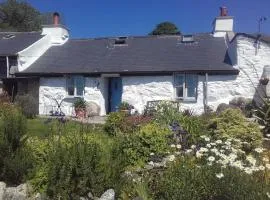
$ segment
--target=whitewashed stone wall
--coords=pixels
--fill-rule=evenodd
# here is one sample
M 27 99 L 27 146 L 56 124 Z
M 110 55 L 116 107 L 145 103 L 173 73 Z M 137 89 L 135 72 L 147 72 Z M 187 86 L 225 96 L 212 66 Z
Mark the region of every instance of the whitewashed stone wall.
M 66 85 L 66 78 L 62 77 L 58 77 L 52 78 L 40 78 L 39 97 L 39 115 L 49 115 L 51 110 L 56 110 L 57 106 L 55 99 L 59 102 L 63 101 L 61 108 L 63 112 L 67 115 L 75 115 L 73 106 L 74 98 L 67 96 Z M 101 107 L 100 115 L 106 115 L 105 104 L 105 100 L 104 95 L 106 95 L 106 90 L 104 86 L 105 81 L 101 78 L 97 78 L 87 77 L 85 79 L 85 88 L 84 97 L 87 102 L 93 101 Z

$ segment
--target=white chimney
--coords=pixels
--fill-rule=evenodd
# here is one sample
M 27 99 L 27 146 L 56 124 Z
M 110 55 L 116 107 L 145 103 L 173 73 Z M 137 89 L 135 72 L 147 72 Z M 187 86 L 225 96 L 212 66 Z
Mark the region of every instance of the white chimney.
M 61 45 L 65 43 L 68 40 L 69 36 L 69 30 L 64 26 L 60 24 L 59 25 L 60 19 L 60 17 L 59 13 L 55 12 L 53 15 L 53 23 L 54 24 L 50 25 L 43 26 L 42 31 L 42 35 L 49 35 L 51 38 L 51 44 L 54 45 Z
M 228 16 L 228 11 L 226 7 L 220 7 L 220 16 L 215 18 L 215 19 L 213 23 L 213 29 L 214 37 L 223 37 L 225 36 L 227 32 L 233 32 L 233 18 L 232 16 Z

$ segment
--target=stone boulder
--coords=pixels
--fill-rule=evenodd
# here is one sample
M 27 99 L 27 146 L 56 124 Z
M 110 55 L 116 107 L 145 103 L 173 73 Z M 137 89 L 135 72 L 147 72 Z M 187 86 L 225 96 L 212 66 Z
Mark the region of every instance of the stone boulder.
M 87 102 L 86 109 L 86 114 L 88 117 L 95 116 L 99 116 L 100 112 L 100 106 L 94 102 L 90 101 L 91 102 Z
M 27 184 L 22 184 L 16 187 L 7 187 L 5 191 L 3 200 L 26 200 L 27 198 L 27 193 L 28 189 Z
M 4 198 L 5 193 L 6 189 L 6 184 L 4 182 L 0 182 L 0 200 L 3 200 Z
M 105 191 L 99 199 L 100 200 L 114 200 L 115 198 L 115 193 L 113 189 L 108 189 L 110 190 Z

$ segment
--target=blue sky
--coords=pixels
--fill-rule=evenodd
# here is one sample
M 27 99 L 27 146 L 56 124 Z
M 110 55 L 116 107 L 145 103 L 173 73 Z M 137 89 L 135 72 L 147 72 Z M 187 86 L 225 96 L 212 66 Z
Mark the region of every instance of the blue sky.
M 57 11 L 63 14 L 65 22 L 71 32 L 71 37 L 76 38 L 86 38 L 127 35 L 146 35 L 154 28 L 157 23 L 164 21 L 170 21 L 176 24 L 183 33 L 208 32 L 212 31 L 212 22 L 214 18 L 219 15 L 219 7 L 223 5 L 227 6 L 229 11 L 229 15 L 234 16 L 234 30 L 237 32 L 246 32 L 253 33 L 258 31 L 258 19 L 262 16 L 269 17 L 262 27 L 262 32 L 270 34 L 270 0 L 181 0 L 102 0 L 28 0 L 31 4 L 42 12 Z

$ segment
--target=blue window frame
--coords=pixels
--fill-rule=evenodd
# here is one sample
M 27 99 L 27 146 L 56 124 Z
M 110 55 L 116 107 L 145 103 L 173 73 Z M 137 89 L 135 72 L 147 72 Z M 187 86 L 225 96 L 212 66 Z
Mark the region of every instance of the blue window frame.
M 176 74 L 174 75 L 174 79 L 175 95 L 176 99 L 178 99 L 186 101 L 196 101 L 197 97 L 197 91 L 198 79 L 198 75 L 196 74 Z
M 68 96 L 83 96 L 84 94 L 85 80 L 83 76 L 67 76 L 67 92 Z

